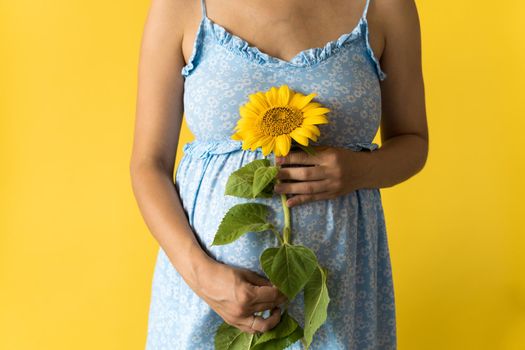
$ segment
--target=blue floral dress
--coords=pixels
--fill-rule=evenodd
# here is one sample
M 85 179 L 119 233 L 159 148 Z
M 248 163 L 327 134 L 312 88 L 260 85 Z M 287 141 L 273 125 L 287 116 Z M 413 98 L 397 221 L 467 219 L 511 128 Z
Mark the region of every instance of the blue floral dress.
M 354 151 L 374 152 L 379 146 L 372 141 L 378 130 L 381 116 L 381 100 L 380 81 L 387 78 L 370 47 L 367 18 L 368 0 L 358 24 L 349 32 L 321 47 L 304 50 L 288 61 L 266 54 L 207 17 L 205 3 L 201 0 L 202 18 L 197 33 L 191 58 L 180 73 L 185 77 L 183 102 L 187 124 L 197 139 L 184 145 L 184 154 L 176 171 L 175 184 L 189 222 L 204 250 L 216 260 L 235 266 L 248 268 L 264 276 L 258 260 L 262 250 L 279 244 L 273 234 L 248 233 L 233 243 L 221 246 L 211 246 L 220 221 L 231 206 L 246 201 L 264 203 L 271 207 L 269 221 L 281 229 L 284 223 L 280 196 L 250 200 L 224 195 L 225 185 L 230 174 L 252 160 L 264 158 L 261 151 L 242 150 L 240 141 L 230 139 L 239 116 L 239 107 L 248 101 L 249 94 L 284 84 L 305 95 L 315 91 L 319 95 L 314 99 L 330 109 L 328 116 L 330 123 L 319 125 L 321 132 L 319 139 L 311 144 L 345 147 Z M 393 282 L 381 196 L 379 188 L 362 188 L 333 199 L 305 203 L 291 208 L 292 241 L 314 250 L 320 262 L 329 272 L 327 281 L 330 298 L 327 321 L 314 336 L 311 350 L 337 350 L 396 349 L 396 327 Z M 153 279 L 146 346 L 148 350 L 175 349 L 213 349 L 214 334 L 223 319 L 192 291 L 171 264 L 164 251 L 159 248 Z M 289 306 L 289 312 L 303 326 L 303 297 L 301 292 Z M 303 349 L 299 340 L 288 348 L 294 350 Z

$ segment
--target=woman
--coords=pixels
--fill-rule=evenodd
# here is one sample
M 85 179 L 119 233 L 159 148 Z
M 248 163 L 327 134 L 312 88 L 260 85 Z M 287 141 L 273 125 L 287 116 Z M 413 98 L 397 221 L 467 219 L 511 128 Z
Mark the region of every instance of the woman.
M 206 0 L 154 0 L 146 22 L 140 57 L 138 98 L 134 145 L 130 164 L 133 189 L 145 221 L 160 246 L 153 282 L 147 341 L 147 349 L 213 349 L 214 334 L 223 320 L 245 332 L 265 332 L 278 325 L 281 315 L 279 306 L 286 301 L 285 296 L 264 277 L 258 259 L 263 249 L 277 245 L 273 235 L 249 234 L 226 246 L 211 246 L 217 227 L 229 207 L 243 200 L 223 193 L 229 174 L 244 165 L 263 156 L 260 151 L 242 150 L 240 141 L 230 139 L 239 116 L 239 106 L 247 102 L 249 94 L 285 84 L 303 94 L 317 93 L 316 101 L 330 109 L 330 123 L 322 125 L 315 156 L 294 150 L 285 158 L 278 175 L 281 182 L 274 191 L 287 194 L 292 216 L 293 240 L 314 250 L 321 264 L 330 272 L 327 280 L 330 299 L 327 322 L 315 334 L 311 349 L 396 349 L 396 331 L 394 297 L 389 252 L 379 189 L 400 183 L 420 171 L 426 162 L 428 142 L 422 74 L 419 21 L 413 0 L 357 0 L 353 1 L 275 0 L 230 1 Z M 196 140 L 186 145 L 173 183 L 174 162 L 183 112 Z M 256 199 L 273 207 L 270 218 L 278 228 L 283 226 L 280 195 L 269 199 Z M 300 322 L 304 316 L 300 294 L 289 306 L 289 313 Z M 380 125 L 382 145 L 379 149 L 372 141 Z M 254 314 L 262 310 L 272 310 L 268 319 Z M 300 349 L 301 343 L 296 341 L 289 349 Z

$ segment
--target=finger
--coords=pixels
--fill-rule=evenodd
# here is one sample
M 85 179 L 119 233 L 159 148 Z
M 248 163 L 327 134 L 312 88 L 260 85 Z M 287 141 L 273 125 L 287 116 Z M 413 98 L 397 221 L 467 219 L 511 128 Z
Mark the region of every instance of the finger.
M 286 301 L 282 301 L 278 300 L 280 301 L 268 302 L 262 303 L 258 303 L 252 306 L 253 313 L 258 312 L 262 312 L 267 310 L 271 310 L 277 307 L 278 307 Z
M 321 180 L 326 178 L 325 167 L 321 166 L 307 166 L 303 167 L 290 167 L 280 168 L 277 174 L 277 179 L 283 180 L 287 179 L 296 180 Z
M 274 191 L 278 193 L 297 194 L 312 194 L 324 192 L 328 191 L 330 180 L 328 179 L 322 179 L 324 180 L 305 181 L 280 183 L 274 186 Z
M 259 316 L 255 316 L 255 321 L 252 327 L 255 330 L 263 333 L 275 327 L 279 322 L 281 318 L 281 310 L 279 307 L 275 307 L 277 308 L 272 309 L 269 317 L 265 319 Z
M 324 192 L 320 193 L 312 194 L 310 195 L 306 194 L 296 195 L 291 198 L 287 199 L 286 206 L 290 207 L 318 200 L 324 200 L 333 198 L 333 196 L 331 192 Z
M 275 286 L 253 286 L 253 290 L 255 295 L 252 301 L 252 305 L 254 304 L 272 302 L 277 302 L 281 303 L 287 300 L 286 296 Z
M 310 164 L 315 165 L 321 163 L 321 159 L 319 157 L 319 152 L 314 155 L 310 155 L 302 151 L 293 151 L 295 152 L 290 152 L 284 157 L 280 157 L 276 158 L 276 164 Z
M 252 334 L 257 332 L 257 331 L 251 328 L 252 320 L 253 322 L 254 315 L 248 315 L 250 316 L 239 318 L 224 318 L 222 319 L 230 325 L 235 327 L 244 332 Z
M 239 320 L 235 326 L 245 332 L 253 334 L 259 332 L 255 327 L 253 329 L 251 325 L 255 325 L 257 321 L 257 317 L 258 318 L 265 320 L 261 317 L 256 315 L 251 314 L 251 315 L 240 320 Z
M 266 278 L 249 269 L 244 270 L 244 275 L 247 281 L 253 285 L 258 286 L 273 286 L 273 284 Z
M 253 304 L 268 303 L 276 303 L 277 306 L 288 301 L 287 296 L 282 293 L 277 287 L 258 287 L 255 292 L 255 295 Z

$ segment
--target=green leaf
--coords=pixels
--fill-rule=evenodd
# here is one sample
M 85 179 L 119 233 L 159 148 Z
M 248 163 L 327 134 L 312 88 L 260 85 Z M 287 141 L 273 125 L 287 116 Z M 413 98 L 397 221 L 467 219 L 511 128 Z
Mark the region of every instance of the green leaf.
M 278 172 L 278 168 L 275 166 L 270 166 L 266 167 L 261 167 L 257 169 L 254 173 L 253 186 L 253 194 L 254 198 L 262 192 L 264 191 L 267 185 L 271 184 Z
M 304 336 L 303 329 L 299 326 L 297 321 L 294 319 L 285 311 L 281 317 L 281 320 L 277 326 L 267 332 L 260 334 L 251 334 L 243 332 L 237 328 L 224 322 L 220 325 L 215 335 L 215 350 L 246 350 L 250 349 L 261 350 L 281 350 L 286 348 Z
M 314 334 L 326 320 L 327 316 L 327 310 L 330 299 L 328 293 L 326 279 L 327 279 L 326 272 L 320 265 L 313 274 L 304 289 L 305 317 L 305 324 L 304 335 L 306 343 L 306 350 L 309 347 L 313 339 Z
M 274 187 L 277 181 L 278 180 L 274 177 L 270 183 L 255 197 L 260 198 L 272 198 L 274 195 L 275 197 Z
M 299 144 L 296 145 L 299 147 L 308 154 L 311 155 L 315 155 L 316 153 L 315 148 L 310 145 L 306 146 Z
M 251 343 L 252 345 L 253 335 L 248 333 L 243 332 L 239 329 L 224 322 L 219 326 L 219 327 L 215 335 L 214 341 L 215 345 L 215 350 L 241 350 L 250 349 Z
M 281 320 L 275 327 L 268 331 L 263 333 L 257 340 L 253 349 L 259 349 L 261 344 L 286 337 L 293 333 L 299 325 L 298 322 L 285 311 L 281 316 Z
M 225 191 L 225 195 L 230 195 L 245 198 L 254 198 L 253 193 L 253 189 L 254 175 L 256 170 L 262 167 L 270 167 L 270 160 L 265 158 L 266 159 L 257 159 L 249 163 L 237 170 L 232 173 L 229 177 L 227 181 Z M 262 192 L 259 197 L 267 197 L 270 195 L 268 193 Z
M 306 247 L 298 245 L 291 245 L 286 243 L 278 248 L 272 248 L 265 250 L 261 256 L 261 263 L 263 270 L 267 275 L 272 283 L 287 296 L 290 301 L 299 293 L 308 281 L 318 265 L 316 256 L 311 250 Z
M 260 257 L 260 260 L 261 266 L 266 275 L 268 276 L 272 275 L 271 268 L 272 268 L 273 260 L 280 248 L 276 247 L 272 247 L 264 250 Z
M 293 333 L 286 337 L 286 338 L 275 341 L 276 345 L 276 349 L 284 349 L 291 345 L 302 338 L 303 338 L 304 334 L 303 330 L 299 325 L 294 331 Z
M 250 232 L 260 232 L 268 230 L 272 228 L 272 224 L 266 222 L 269 207 L 267 205 L 259 203 L 242 203 L 234 205 L 230 208 L 223 218 L 220 224 L 212 245 L 222 245 L 230 243 L 236 240 L 244 234 Z
M 287 348 L 297 341 L 303 337 L 303 331 L 301 327 L 297 327 L 291 334 L 283 338 L 276 339 L 263 343 L 259 345 L 255 345 L 252 349 L 257 350 L 282 350 Z

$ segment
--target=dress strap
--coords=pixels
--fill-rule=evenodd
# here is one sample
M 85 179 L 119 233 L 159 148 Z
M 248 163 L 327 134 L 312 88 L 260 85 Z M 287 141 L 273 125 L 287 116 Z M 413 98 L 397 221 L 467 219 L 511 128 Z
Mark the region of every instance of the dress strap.
M 362 18 L 366 18 L 369 5 L 370 1 L 371 0 L 366 0 L 366 2 L 364 10 L 362 16 Z
M 201 7 L 202 17 L 206 17 L 207 16 L 206 9 L 205 0 L 201 0 Z

